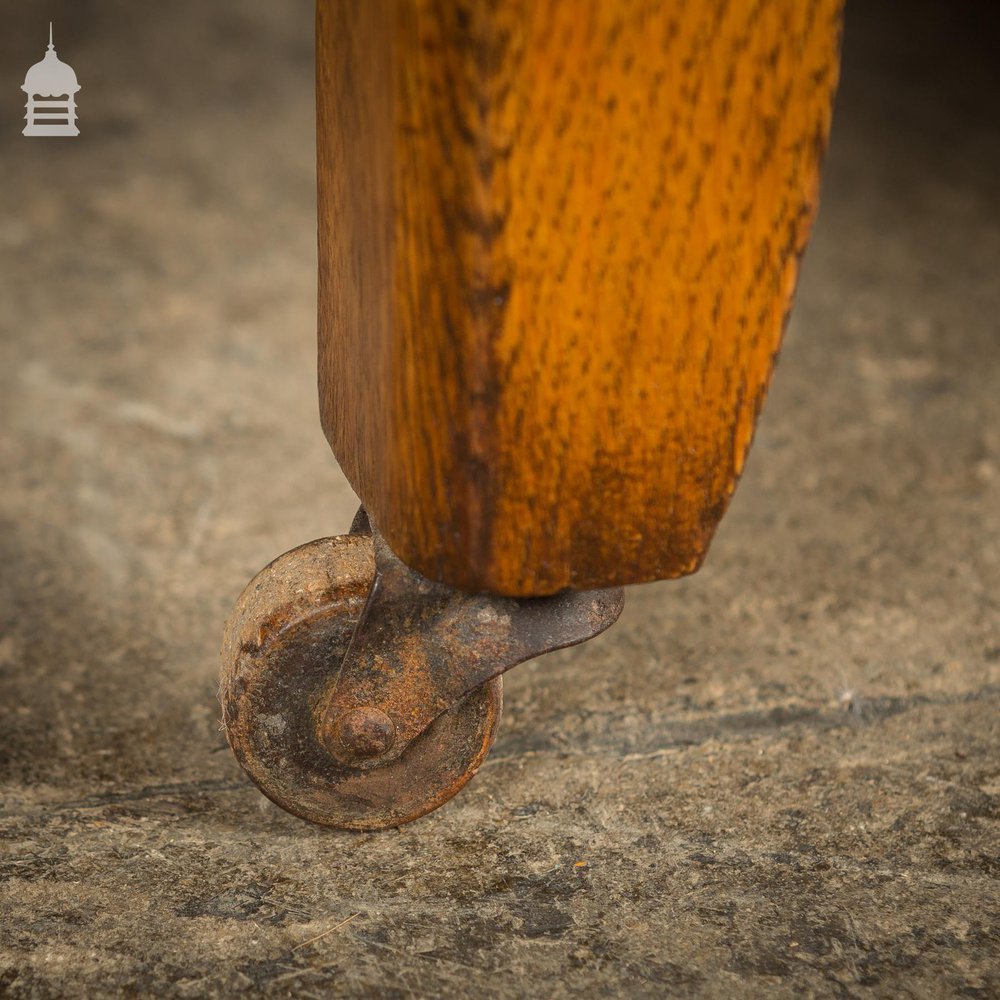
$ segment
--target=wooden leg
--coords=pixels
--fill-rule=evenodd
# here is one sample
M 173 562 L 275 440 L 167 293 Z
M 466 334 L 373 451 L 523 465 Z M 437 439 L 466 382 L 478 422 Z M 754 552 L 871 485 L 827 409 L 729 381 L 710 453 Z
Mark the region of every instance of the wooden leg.
M 818 176 L 837 76 L 840 0 L 491 0 L 317 0 L 320 411 L 330 444 L 367 510 L 348 536 L 311 543 L 277 560 L 248 586 L 227 631 L 221 695 L 230 743 L 254 779 L 276 802 L 318 823 L 363 828 L 399 824 L 441 804 L 471 777 L 487 752 L 500 714 L 500 673 L 524 658 L 595 635 L 618 617 L 624 584 L 681 576 L 698 568 L 742 470 L 774 364 L 817 201 Z
M 523 596 L 676 577 L 697 569 L 738 480 L 765 395 L 817 201 L 818 174 L 837 76 L 840 0 L 509 0 L 488 3 L 447 0 L 320 0 L 318 7 L 318 123 L 320 260 L 319 367 L 323 426 L 344 471 L 395 552 L 425 576 L 467 589 Z

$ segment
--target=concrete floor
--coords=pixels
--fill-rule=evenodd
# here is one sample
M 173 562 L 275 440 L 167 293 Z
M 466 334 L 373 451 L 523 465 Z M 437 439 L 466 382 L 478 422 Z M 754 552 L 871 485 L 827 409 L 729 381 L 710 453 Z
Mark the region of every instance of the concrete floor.
M 980 10 L 966 5 L 908 5 L 902 31 L 887 1 L 858 3 L 847 26 L 844 81 L 818 225 L 780 368 L 747 474 L 703 571 L 688 580 L 632 589 L 621 623 L 593 643 L 520 667 L 507 677 L 505 721 L 491 759 L 464 793 L 438 813 L 398 831 L 361 836 L 315 829 L 277 810 L 244 778 L 219 733 L 215 686 L 221 624 L 244 583 L 265 561 L 307 539 L 345 530 L 356 503 L 320 433 L 313 391 L 315 274 L 310 3 L 184 1 L 157 5 L 75 0 L 42 12 L 4 4 L 0 152 L 0 400 L 3 406 L 0 593 L 0 993 L 11 996 L 411 996 L 984 997 L 1000 995 L 1000 836 L 1000 139 L 995 48 Z M 78 141 L 21 138 L 19 76 L 42 54 L 49 15 L 60 51 L 82 80 Z

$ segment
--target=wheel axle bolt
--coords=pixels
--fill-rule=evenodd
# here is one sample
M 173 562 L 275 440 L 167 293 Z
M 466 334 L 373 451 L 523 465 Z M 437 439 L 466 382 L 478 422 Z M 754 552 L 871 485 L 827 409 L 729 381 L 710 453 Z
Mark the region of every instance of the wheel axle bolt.
M 361 707 L 352 710 L 334 721 L 329 731 L 334 737 L 334 745 L 338 744 L 354 758 L 366 760 L 380 756 L 388 751 L 394 744 L 396 737 L 396 727 L 389 715 L 378 708 Z

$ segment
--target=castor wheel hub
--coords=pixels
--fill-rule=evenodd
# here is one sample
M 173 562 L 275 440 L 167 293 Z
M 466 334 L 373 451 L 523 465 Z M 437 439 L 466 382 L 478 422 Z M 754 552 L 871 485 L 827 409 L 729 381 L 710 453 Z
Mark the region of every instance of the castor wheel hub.
M 423 578 L 400 561 L 360 516 L 349 535 L 313 541 L 281 556 L 259 573 L 243 592 L 225 629 L 220 693 L 226 736 L 238 760 L 265 795 L 290 812 L 323 825 L 364 830 L 400 825 L 444 804 L 476 773 L 493 743 L 502 710 L 502 671 L 548 650 L 580 642 L 604 630 L 619 617 L 623 601 L 622 590 L 570 593 L 550 598 L 516 599 L 466 594 Z
M 381 756 L 391 749 L 396 739 L 395 725 L 389 715 L 379 709 L 361 707 L 351 711 L 323 727 L 322 739 L 328 750 L 335 756 L 350 763 Z

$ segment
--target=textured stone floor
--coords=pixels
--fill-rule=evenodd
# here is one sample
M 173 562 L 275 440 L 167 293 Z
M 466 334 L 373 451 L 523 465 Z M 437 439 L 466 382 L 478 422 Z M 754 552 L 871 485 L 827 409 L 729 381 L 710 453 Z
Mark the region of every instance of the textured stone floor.
M 491 759 L 463 795 L 436 814 L 396 832 L 357 836 L 312 828 L 272 807 L 244 778 L 219 733 L 215 686 L 221 624 L 246 579 L 275 555 L 307 539 L 344 530 L 356 504 L 318 429 L 313 352 L 315 277 L 310 3 L 78 2 L 0 8 L 0 404 L 3 422 L 0 512 L 0 994 L 16 997 L 404 996 L 990 997 L 1000 995 L 1000 740 L 1000 137 L 995 33 L 985 6 L 857 3 L 847 26 L 844 81 L 819 222 L 779 371 L 747 474 L 703 571 L 691 579 L 633 589 L 621 623 L 593 643 L 520 667 L 507 678 L 505 723 Z M 21 138 L 19 76 L 43 53 L 48 17 L 82 84 L 78 141 Z

